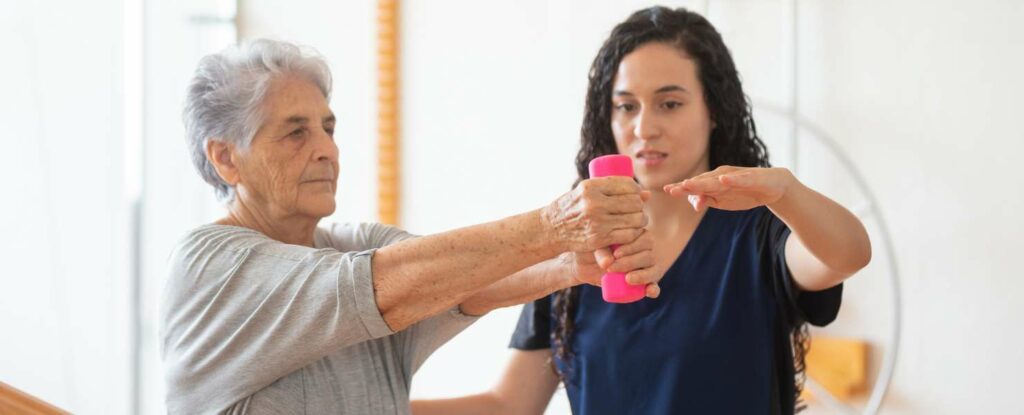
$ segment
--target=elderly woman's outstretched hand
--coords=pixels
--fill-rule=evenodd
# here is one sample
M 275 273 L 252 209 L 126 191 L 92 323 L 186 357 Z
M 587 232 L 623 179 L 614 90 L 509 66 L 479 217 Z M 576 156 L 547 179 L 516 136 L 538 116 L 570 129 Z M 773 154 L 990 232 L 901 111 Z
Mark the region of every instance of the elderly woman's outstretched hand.
M 571 191 L 563 195 L 543 209 L 541 216 L 550 237 L 567 251 L 578 252 L 591 252 L 612 245 L 623 245 L 634 241 L 641 235 L 649 220 L 643 210 L 644 204 L 650 193 L 642 189 L 632 178 L 618 177 L 605 177 L 585 180 L 581 182 Z

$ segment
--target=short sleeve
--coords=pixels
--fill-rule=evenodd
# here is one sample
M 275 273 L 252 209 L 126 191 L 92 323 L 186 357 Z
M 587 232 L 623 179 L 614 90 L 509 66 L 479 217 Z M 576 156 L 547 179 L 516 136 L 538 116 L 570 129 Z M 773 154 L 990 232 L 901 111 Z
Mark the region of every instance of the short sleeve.
M 458 305 L 439 314 L 418 322 L 391 338 L 403 349 L 403 361 L 407 376 L 411 379 L 412 375 L 419 369 L 431 354 L 479 319 L 479 317 L 466 315 L 461 312 Z
M 511 339 L 509 347 L 521 350 L 536 350 L 549 348 L 551 343 L 551 296 L 549 295 L 530 303 L 524 304 L 517 325 Z
M 342 252 L 359 251 L 380 248 L 409 239 L 415 238 L 416 236 L 396 227 L 377 223 L 333 223 L 317 229 L 317 247 L 329 247 Z
M 786 261 L 785 246 L 791 232 L 787 225 L 769 210 L 765 209 L 758 223 L 759 237 L 759 246 L 762 262 L 767 268 L 767 273 L 771 280 L 774 292 L 780 304 L 783 316 L 790 325 L 796 325 L 806 322 L 816 326 L 824 326 L 835 320 L 841 305 L 843 287 L 842 283 L 822 291 L 803 291 L 798 288 L 791 274 Z
M 402 353 L 403 370 L 410 379 L 430 355 L 452 338 L 478 320 L 479 317 L 464 315 L 456 305 L 455 307 L 420 321 L 389 337 L 388 341 L 392 342 Z M 377 223 L 362 223 L 358 224 L 334 224 L 326 229 L 327 243 L 339 250 L 378 249 L 410 239 L 419 237 L 396 227 Z
M 160 308 L 162 351 L 168 395 L 168 411 L 174 413 L 195 413 L 223 409 L 279 379 L 344 347 L 393 334 L 380 313 L 373 292 L 371 261 L 374 250 L 343 252 L 328 248 L 318 249 L 281 243 L 252 230 L 222 225 L 208 225 L 195 230 L 177 246 L 171 257 L 169 274 Z

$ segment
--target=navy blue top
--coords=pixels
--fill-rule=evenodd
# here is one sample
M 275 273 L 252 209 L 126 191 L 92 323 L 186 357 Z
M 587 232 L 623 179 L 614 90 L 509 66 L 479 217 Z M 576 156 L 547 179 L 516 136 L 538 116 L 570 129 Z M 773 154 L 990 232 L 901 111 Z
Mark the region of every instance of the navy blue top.
M 819 326 L 833 321 L 841 304 L 842 284 L 821 292 L 800 292 L 792 280 L 785 261 L 784 247 L 791 230 L 766 208 L 734 212 L 708 209 L 687 245 L 660 282 L 661 292 L 659 299 L 646 299 L 630 304 L 604 303 L 599 287 L 579 286 L 568 361 L 555 360 L 566 379 L 566 389 L 574 414 L 676 414 L 691 413 L 772 414 L 794 412 L 794 368 L 789 334 L 803 320 Z M 552 295 L 525 305 L 510 346 L 518 349 L 533 350 L 552 347 Z

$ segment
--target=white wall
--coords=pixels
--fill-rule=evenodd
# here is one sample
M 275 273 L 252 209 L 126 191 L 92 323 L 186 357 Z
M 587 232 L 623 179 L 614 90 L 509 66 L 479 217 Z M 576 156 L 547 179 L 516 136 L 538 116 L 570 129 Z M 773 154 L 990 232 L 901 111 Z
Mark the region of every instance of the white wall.
M 1015 122 L 1024 90 L 1024 28 L 1018 24 L 1024 16 L 1024 4 L 1017 2 L 884 2 L 876 1 L 809 7 L 808 27 L 821 35 L 809 47 L 815 51 L 804 64 L 809 86 L 803 96 L 807 115 L 834 132 L 850 155 L 861 164 L 891 226 L 905 290 L 904 338 L 890 408 L 903 412 L 928 413 L 1007 413 L 1019 411 L 1019 374 L 1024 367 L 1023 336 L 1015 327 L 1024 327 L 1024 304 L 1014 300 L 1024 291 L 1016 250 L 1024 245 L 1024 221 L 1018 216 L 1024 205 L 1024 180 L 1015 157 L 1024 151 L 1024 133 Z
M 124 131 L 122 1 L 57 1 L 41 4 L 37 2 L 3 1 L 0 5 L 0 48 L 4 56 L 0 71 L 0 184 L 3 190 L 0 205 L 0 359 L 0 380 L 77 414 L 128 413 L 131 403 L 131 334 L 129 254 L 129 187 L 124 179 L 126 135 Z

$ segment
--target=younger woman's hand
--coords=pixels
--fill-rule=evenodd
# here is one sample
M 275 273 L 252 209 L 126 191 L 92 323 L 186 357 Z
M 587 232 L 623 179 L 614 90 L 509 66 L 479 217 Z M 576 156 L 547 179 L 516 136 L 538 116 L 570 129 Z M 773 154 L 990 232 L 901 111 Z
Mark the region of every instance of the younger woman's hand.
M 797 180 L 787 168 L 751 168 L 728 166 L 722 166 L 712 171 L 697 176 L 679 183 L 666 185 L 663 189 L 672 196 L 686 196 L 695 210 L 700 211 L 708 207 L 725 210 L 745 210 L 760 206 L 765 206 L 779 201 Z
M 626 272 L 626 281 L 631 284 L 641 284 L 646 285 L 646 296 L 650 298 L 657 298 L 660 294 L 660 288 L 658 284 L 664 273 L 656 266 L 653 251 L 653 239 L 650 233 L 645 230 L 640 236 L 632 242 L 618 247 L 614 253 L 608 248 L 603 248 L 592 252 L 585 252 L 567 253 L 573 256 L 575 270 L 574 275 L 578 282 L 597 286 L 601 286 L 601 277 L 607 272 Z

